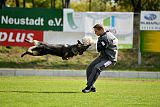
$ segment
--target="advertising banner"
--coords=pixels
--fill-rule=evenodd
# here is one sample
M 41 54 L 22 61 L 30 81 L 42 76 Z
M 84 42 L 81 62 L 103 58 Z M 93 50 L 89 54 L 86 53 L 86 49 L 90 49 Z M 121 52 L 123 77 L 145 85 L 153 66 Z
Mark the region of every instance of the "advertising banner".
M 152 31 L 156 30 L 160 30 L 160 11 L 141 11 L 140 27 L 140 30 L 152 30 Z
M 84 32 L 85 31 L 84 27 L 85 23 L 85 12 L 75 12 L 71 9 L 64 9 L 63 12 L 64 17 L 63 18 L 63 26 L 64 24 L 63 28 L 63 32 Z
M 141 31 L 141 49 L 140 47 L 141 51 L 142 52 L 160 52 L 160 31 Z
M 83 39 L 85 35 L 84 32 L 58 32 L 48 31 L 44 31 L 44 36 L 43 41 L 50 44 L 76 44 L 77 43 L 77 39 L 78 40 L 82 41 L 82 37 Z
M 119 49 L 125 49 L 132 48 L 133 42 L 133 13 L 131 12 L 87 12 L 85 18 L 85 30 L 86 36 L 95 36 L 93 27 L 94 25 L 99 23 L 104 25 L 105 30 L 109 30 L 110 31 L 118 38 L 119 42 L 118 47 L 119 45 Z
M 23 30 L 6 29 L 5 29 L 0 29 L 0 46 L 15 46 L 26 47 L 33 46 L 33 44 L 31 44 L 24 42 L 25 39 L 32 40 L 44 41 L 43 40 L 43 31 Z
M 105 29 L 111 31 L 119 40 L 119 48 L 121 49 L 125 49 L 132 48 L 133 44 L 133 13 L 131 12 L 76 12 L 69 10 L 65 9 L 67 10 L 64 10 L 64 22 L 63 31 L 66 32 L 85 32 L 85 36 L 91 36 L 94 41 L 97 41 L 97 37 L 95 35 L 93 27 L 94 25 L 99 23 L 104 25 Z
M 13 29 L 18 29 L 35 30 L 42 30 L 42 31 L 46 30 L 59 31 L 63 31 L 63 9 L 56 9 L 38 8 L 18 8 L 4 7 L 4 8 L 0 10 L 0 28 Z

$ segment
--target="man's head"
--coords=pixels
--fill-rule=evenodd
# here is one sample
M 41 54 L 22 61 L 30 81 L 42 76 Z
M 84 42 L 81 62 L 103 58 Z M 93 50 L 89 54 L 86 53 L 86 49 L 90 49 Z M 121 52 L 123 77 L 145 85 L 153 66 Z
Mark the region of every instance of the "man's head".
M 93 27 L 96 35 L 99 36 L 103 34 L 104 34 L 105 30 L 104 32 L 104 28 L 102 24 L 97 24 Z

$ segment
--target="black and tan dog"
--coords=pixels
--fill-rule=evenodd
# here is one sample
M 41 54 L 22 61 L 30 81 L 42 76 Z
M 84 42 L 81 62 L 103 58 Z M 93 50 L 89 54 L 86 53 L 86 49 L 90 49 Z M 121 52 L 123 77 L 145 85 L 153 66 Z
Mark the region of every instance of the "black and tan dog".
M 91 45 L 86 45 L 82 44 L 78 39 L 78 43 L 73 45 L 63 44 L 49 44 L 42 42 L 36 40 L 30 41 L 26 39 L 25 38 L 25 42 L 32 43 L 34 43 L 34 46 L 28 48 L 26 52 L 20 56 L 22 57 L 27 54 L 34 56 L 41 56 L 49 54 L 58 56 L 62 57 L 63 60 L 68 60 L 68 58 L 75 56 L 79 54 L 80 55 L 82 55 L 85 50 L 86 52 L 86 49 Z

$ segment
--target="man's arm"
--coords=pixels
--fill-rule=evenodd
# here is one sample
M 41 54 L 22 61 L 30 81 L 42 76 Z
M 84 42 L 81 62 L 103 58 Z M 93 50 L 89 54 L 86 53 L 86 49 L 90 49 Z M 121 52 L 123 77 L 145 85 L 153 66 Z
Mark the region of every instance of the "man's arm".
M 108 47 L 108 42 L 107 42 L 104 40 L 99 40 L 97 43 L 97 49 L 99 53 L 101 51 Z

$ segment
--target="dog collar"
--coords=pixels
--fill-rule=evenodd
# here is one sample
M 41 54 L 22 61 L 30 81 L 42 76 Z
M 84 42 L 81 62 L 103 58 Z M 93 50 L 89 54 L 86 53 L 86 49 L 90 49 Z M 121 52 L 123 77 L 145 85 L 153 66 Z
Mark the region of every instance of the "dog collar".
M 72 48 L 72 52 L 76 55 L 78 54 L 78 52 L 76 48 Z

